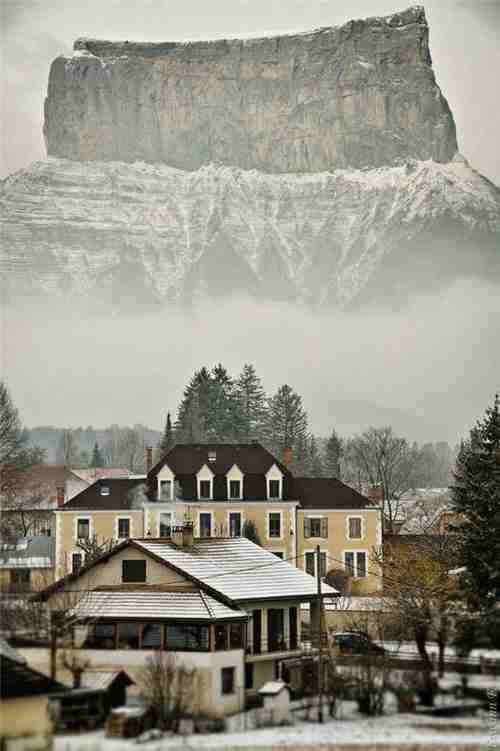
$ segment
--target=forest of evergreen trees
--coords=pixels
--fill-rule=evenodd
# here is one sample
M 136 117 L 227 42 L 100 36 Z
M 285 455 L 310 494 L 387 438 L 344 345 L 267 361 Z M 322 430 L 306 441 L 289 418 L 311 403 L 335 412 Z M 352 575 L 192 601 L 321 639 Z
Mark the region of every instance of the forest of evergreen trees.
M 311 430 L 301 396 L 288 384 L 281 385 L 274 394 L 268 395 L 257 372 L 251 364 L 246 364 L 238 375 L 232 376 L 221 363 L 211 369 L 203 367 L 195 372 L 185 388 L 177 410 L 167 410 L 163 434 L 139 424 L 133 427 L 114 426 L 96 431 L 92 427 L 75 429 L 37 428 L 31 431 L 31 443 L 48 449 L 47 460 L 74 466 L 94 466 L 98 464 L 125 467 L 134 472 L 144 471 L 144 446 L 154 445 L 157 459 L 176 443 L 241 442 L 259 441 L 280 459 L 285 448 L 291 448 L 293 453 L 292 471 L 298 475 L 336 477 L 358 488 L 368 484 L 382 484 L 386 493 L 399 495 L 410 487 L 447 487 L 451 479 L 451 469 L 456 452 L 445 442 L 418 445 L 394 434 L 392 427 L 368 428 L 359 435 L 344 438 L 337 433 L 332 415 L 332 430 L 328 437 L 316 437 Z

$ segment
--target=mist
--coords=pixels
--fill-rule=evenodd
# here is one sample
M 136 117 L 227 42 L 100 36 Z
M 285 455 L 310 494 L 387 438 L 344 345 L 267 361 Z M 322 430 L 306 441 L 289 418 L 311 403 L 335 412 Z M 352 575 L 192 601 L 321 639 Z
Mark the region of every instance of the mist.
M 484 412 L 500 385 L 500 349 L 498 345 L 499 287 L 475 280 L 463 280 L 448 288 L 445 294 L 422 295 L 404 312 L 375 311 L 371 313 L 309 312 L 290 304 L 255 303 L 241 300 L 201 308 L 195 315 L 168 312 L 117 318 L 93 318 L 74 309 L 55 307 L 49 312 L 4 310 L 3 343 L 3 373 L 25 425 L 77 426 L 142 423 L 161 430 L 167 410 L 175 413 L 185 385 L 195 369 L 221 361 L 234 376 L 247 361 L 255 366 L 268 395 L 287 382 L 302 395 L 313 433 L 326 436 L 333 427 L 346 436 L 371 425 L 391 424 L 398 433 L 416 441 L 445 440 L 455 444 Z

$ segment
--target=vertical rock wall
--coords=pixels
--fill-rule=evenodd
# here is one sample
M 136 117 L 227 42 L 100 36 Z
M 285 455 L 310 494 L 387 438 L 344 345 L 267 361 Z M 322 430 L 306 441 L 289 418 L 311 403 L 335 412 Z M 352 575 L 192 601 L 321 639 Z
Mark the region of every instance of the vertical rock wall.
M 415 7 L 389 17 L 352 21 L 342 27 L 321 29 L 311 33 L 268 38 L 185 43 L 140 44 L 78 39 L 73 58 L 58 57 L 52 64 L 46 101 L 44 131 L 49 155 L 84 161 L 105 160 L 161 162 L 192 171 L 207 163 L 215 162 L 267 172 L 315 172 L 339 168 L 393 165 L 401 157 L 449 162 L 457 150 L 454 121 L 435 79 L 428 47 L 428 29 L 423 8 Z

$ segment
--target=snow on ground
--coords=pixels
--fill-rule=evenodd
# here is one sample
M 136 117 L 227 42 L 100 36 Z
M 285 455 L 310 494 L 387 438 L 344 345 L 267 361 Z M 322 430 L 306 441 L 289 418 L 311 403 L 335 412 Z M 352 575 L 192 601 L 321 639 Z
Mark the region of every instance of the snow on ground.
M 487 713 L 483 712 L 474 717 L 454 718 L 440 718 L 411 714 L 397 714 L 376 718 L 368 718 L 358 715 L 352 702 L 344 702 L 338 719 L 326 721 L 322 726 L 315 722 L 298 722 L 293 726 L 252 730 L 218 734 L 198 734 L 187 737 L 167 737 L 140 745 L 131 740 L 105 738 L 103 730 L 82 735 L 63 735 L 56 737 L 53 751 L 126 751 L 143 748 L 147 751 L 192 751 L 216 749 L 256 748 L 271 749 L 285 746 L 299 748 L 316 747 L 323 745 L 344 744 L 348 745 L 367 744 L 388 744 L 395 745 L 412 743 L 425 744 L 450 744 L 486 746 L 491 739 Z

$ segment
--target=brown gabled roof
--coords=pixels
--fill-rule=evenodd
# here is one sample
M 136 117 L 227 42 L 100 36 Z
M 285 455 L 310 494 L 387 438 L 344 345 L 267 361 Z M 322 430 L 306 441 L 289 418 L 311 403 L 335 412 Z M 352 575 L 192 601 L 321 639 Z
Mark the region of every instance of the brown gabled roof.
M 110 478 L 98 480 L 65 503 L 61 510 L 117 510 L 139 508 L 138 495 L 140 486 L 146 484 L 146 478 Z M 102 495 L 102 488 L 107 488 L 110 492 L 106 495 Z M 148 500 L 146 497 L 141 500 Z
M 300 502 L 300 507 L 315 509 L 377 509 L 376 505 L 358 492 L 335 478 L 317 478 L 302 477 L 293 479 L 293 494 Z

